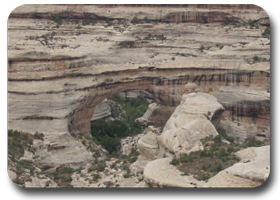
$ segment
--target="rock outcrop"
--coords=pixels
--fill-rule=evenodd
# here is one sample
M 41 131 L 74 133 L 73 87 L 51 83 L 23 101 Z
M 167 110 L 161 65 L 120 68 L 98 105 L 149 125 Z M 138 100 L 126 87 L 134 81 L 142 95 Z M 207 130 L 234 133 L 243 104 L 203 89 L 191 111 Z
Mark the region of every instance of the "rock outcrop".
M 242 150 L 235 154 L 241 158 L 239 163 L 234 164 L 233 166 L 226 169 L 222 171 L 215 176 L 210 179 L 207 184 L 210 187 L 250 187 L 256 187 L 260 185 L 266 181 L 269 175 L 270 171 L 270 146 L 264 146 L 262 147 L 253 147 Z
M 178 156 L 182 153 L 189 153 L 195 151 L 203 150 L 203 145 L 201 144 L 201 140 L 206 137 L 211 136 L 215 137 L 218 134 L 214 126 L 208 120 L 202 119 L 197 119 L 192 121 L 183 127 L 175 128 L 164 131 L 158 138 L 159 151 L 158 158 L 169 157 Z M 188 121 L 191 118 L 187 118 Z
M 151 187 L 157 188 L 157 187 L 161 188 L 166 187 L 183 187 L 187 188 L 192 187 L 202 187 L 206 184 L 197 180 L 190 176 L 182 176 L 180 171 L 176 170 L 176 167 L 170 164 L 172 157 L 168 157 L 168 158 L 157 159 L 157 160 L 149 162 L 146 166 L 144 170 L 144 179 L 147 184 Z
M 191 176 L 185 175 L 183 173 L 176 169 L 176 167 L 170 164 L 171 158 L 164 158 L 149 162 L 146 166 L 144 170 L 144 174 L 145 180 L 149 186 L 154 187 L 185 187 L 189 188 L 200 187 L 207 188 L 211 187 L 220 188 L 224 187 L 227 188 L 231 187 L 236 188 L 256 187 L 260 185 L 266 181 L 269 175 L 270 171 L 270 146 L 265 146 L 263 147 L 254 147 L 242 150 L 236 153 L 241 159 L 240 162 L 235 164 L 231 167 L 227 168 L 220 172 L 215 176 L 211 178 L 207 181 L 199 181 Z
M 154 119 L 157 115 L 158 117 L 158 113 L 157 113 L 160 108 L 160 107 L 161 106 L 156 103 L 153 103 L 149 104 L 149 105 L 147 110 L 142 117 L 135 119 L 143 126 L 148 126 L 154 124 L 157 124 L 155 123 L 154 123 Z
M 270 94 L 268 91 L 269 88 L 255 89 L 251 88 L 235 87 L 231 87 L 227 86 L 219 89 L 215 96 L 218 100 L 224 107 L 226 109 L 223 115 L 223 119 L 219 125 L 219 129 L 224 130 L 228 133 L 227 134 L 233 137 L 238 137 L 241 139 L 240 142 L 244 141 L 247 137 L 257 137 L 262 140 L 270 140 Z
M 50 168 L 56 165 L 69 165 L 75 169 L 79 168 L 79 167 L 84 165 L 93 160 L 90 152 L 88 152 L 85 146 L 73 138 L 70 134 L 57 135 L 45 135 L 44 141 L 39 140 L 35 140 L 33 146 L 37 149 L 35 157 L 36 155 L 42 168 Z
M 131 152 L 132 148 L 136 148 L 137 146 L 137 144 L 140 138 L 143 137 L 143 134 L 139 134 L 131 137 L 129 136 L 121 139 L 120 144 L 121 147 L 120 148 L 119 152 L 122 154 L 128 155 Z
M 210 120 L 213 125 L 217 127 L 224 111 L 223 106 L 219 103 L 215 97 L 206 93 L 192 92 L 199 88 L 193 83 L 185 85 L 185 92 L 182 96 L 182 99 L 180 104 L 175 110 L 166 124 L 162 132 L 164 132 L 170 129 L 185 127 L 189 123 L 193 120 L 200 119 Z
M 173 155 L 177 156 L 181 153 L 188 153 L 192 151 L 197 151 L 203 148 L 200 142 L 200 140 L 210 135 L 214 136 L 218 135 L 218 134 L 214 126 L 218 126 L 224 110 L 223 106 L 219 104 L 217 100 L 214 96 L 204 93 L 197 92 L 199 87 L 193 83 L 188 83 L 184 88 L 184 93 L 180 104 L 175 110 L 166 124 L 161 135 L 158 137 L 159 151 L 159 157 L 164 158 L 162 157 Z
M 152 95 L 146 91 L 140 90 L 133 90 L 135 91 L 130 91 L 120 92 L 119 95 L 122 99 L 129 98 L 133 98 L 142 97 L 148 100 L 153 101 L 151 100 L 156 100 L 156 98 Z
M 32 177 L 32 181 L 28 182 L 25 183 L 25 187 L 30 188 L 42 188 L 46 187 L 51 188 L 57 188 L 57 184 L 52 180 L 48 178 L 43 179 L 41 178 L 36 177 Z
M 121 161 L 122 162 L 117 162 L 117 159 L 112 159 L 110 160 L 105 162 L 105 166 L 104 171 L 99 171 L 89 170 L 94 167 L 93 166 L 92 164 L 88 164 L 80 171 L 73 173 L 72 178 L 71 185 L 76 188 L 80 188 L 84 187 L 89 188 L 103 188 L 110 187 L 125 188 L 138 187 L 136 188 L 143 187 L 148 187 L 148 185 L 142 180 L 143 174 L 135 173 L 135 175 L 127 177 L 123 176 L 128 172 L 121 167 L 125 164 Z M 97 179 L 93 181 L 93 176 L 97 175 L 98 174 L 99 175 Z M 115 167 L 111 169 L 111 167 L 114 163 Z
M 17 176 L 16 173 L 10 170 L 6 171 L 8 172 L 8 175 L 11 181 L 12 181 L 16 180 Z
M 158 143 L 157 138 L 160 134 L 159 130 L 157 128 L 150 126 L 149 125 L 147 133 L 143 136 L 142 136 L 138 142 L 138 148 L 142 156 L 152 159 L 155 159 L 159 152 L 159 147 Z
M 58 148 L 54 151 L 41 150 L 40 158 L 44 164 L 50 163 L 59 164 L 61 159 L 68 163 L 73 162 L 83 164 L 87 163 L 90 157 L 86 149 L 82 147 L 71 137 L 70 132 L 80 132 L 90 136 L 90 123 L 96 106 L 109 96 L 116 93 L 137 90 L 145 90 L 159 100 L 162 104 L 153 119 L 160 126 L 164 125 L 180 102 L 186 83 L 196 83 L 200 91 L 214 95 L 222 88 L 228 86 L 258 90 L 270 87 L 269 40 L 261 40 L 262 34 L 269 24 L 268 14 L 262 9 L 253 5 L 221 5 L 149 6 L 113 5 L 23 5 L 18 7 L 10 14 L 8 22 L 8 129 L 23 131 L 30 133 L 41 132 Z M 133 17 L 137 17 L 142 20 L 146 17 L 150 19 L 152 23 L 134 24 L 130 22 Z M 259 29 L 241 25 L 250 20 L 259 23 Z M 233 23 L 240 23 L 239 27 L 229 29 L 229 25 L 219 25 L 226 21 Z M 77 156 L 71 158 L 67 155 L 72 153 Z M 269 116 L 269 109 L 262 110 Z M 215 121 L 213 111 L 210 118 Z M 64 143 L 64 138 L 69 142 L 68 146 Z M 253 62 L 255 56 L 261 58 Z M 231 110 L 238 109 L 235 104 Z M 260 108 L 258 115 L 263 114 Z M 177 23 L 162 23 L 164 22 L 179 22 Z M 267 128 L 267 123 L 262 125 Z M 245 55 L 242 49 L 246 50 Z
M 111 116 L 112 112 L 111 114 L 111 109 L 108 103 L 107 99 L 104 99 L 99 105 L 95 107 L 93 115 L 91 119 L 91 121 L 94 121 L 98 119 L 105 118 Z

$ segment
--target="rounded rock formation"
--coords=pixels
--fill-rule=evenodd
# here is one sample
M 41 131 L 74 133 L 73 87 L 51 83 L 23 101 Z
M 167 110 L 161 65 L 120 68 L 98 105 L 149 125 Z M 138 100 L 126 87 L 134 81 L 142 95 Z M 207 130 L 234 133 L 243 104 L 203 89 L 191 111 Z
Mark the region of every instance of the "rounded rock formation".
M 195 92 L 198 92 L 199 90 L 198 86 L 194 83 L 189 83 L 185 85 L 184 90 L 184 94 Z

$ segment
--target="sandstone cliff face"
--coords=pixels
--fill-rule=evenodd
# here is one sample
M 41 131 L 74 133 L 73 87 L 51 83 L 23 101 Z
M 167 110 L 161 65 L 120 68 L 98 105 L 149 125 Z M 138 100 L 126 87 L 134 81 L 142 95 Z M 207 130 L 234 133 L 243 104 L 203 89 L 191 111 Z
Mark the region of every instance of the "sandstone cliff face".
M 153 120 L 156 124 L 164 125 L 181 100 L 185 84 L 193 82 L 197 84 L 200 91 L 216 95 L 219 102 L 224 87 L 233 87 L 241 90 L 245 88 L 254 91 L 267 91 L 270 86 L 270 40 L 260 38 L 269 22 L 268 17 L 264 10 L 252 5 L 246 6 L 231 5 L 203 6 L 197 5 L 185 7 L 165 6 L 148 7 L 88 5 L 24 5 L 15 9 L 11 14 L 8 21 L 8 128 L 34 133 L 38 131 L 43 133 L 53 141 L 52 136 L 68 135 L 72 132 L 81 132 L 90 136 L 90 123 L 95 107 L 101 103 L 106 97 L 116 93 L 134 90 L 146 90 L 161 102 L 161 106 Z M 247 123 L 254 117 L 259 130 L 268 126 L 270 97 L 268 92 L 258 101 L 246 101 L 230 99 L 221 103 L 226 109 L 227 117 L 234 116 L 248 116 L 239 119 Z M 250 29 L 249 25 L 237 27 L 219 25 L 225 20 L 237 22 L 246 22 L 250 20 L 260 23 L 259 28 Z M 129 22 L 134 16 L 142 19 L 147 16 L 154 23 L 146 23 L 134 25 Z M 83 150 L 75 151 L 79 155 L 87 155 L 79 163 L 87 163 L 89 155 Z M 82 19 L 93 19 L 98 21 L 94 24 L 82 25 Z M 60 25 L 50 20 L 51 16 L 59 16 L 62 20 Z M 50 155 L 47 162 L 56 163 L 60 162 Z M 57 139 L 57 146 L 65 146 L 63 142 Z M 163 39 L 156 37 L 144 38 L 149 36 L 162 35 Z M 259 57 L 258 61 L 253 62 L 254 55 Z M 80 146 L 73 140 L 73 147 Z M 265 112 L 266 122 L 261 118 Z M 162 23 L 178 21 L 180 23 Z M 113 26 L 109 26 L 109 22 L 113 22 Z M 238 114 L 241 109 L 244 114 Z M 77 25 L 75 19 L 80 20 Z M 59 149 L 56 153 L 59 157 Z
M 250 19 L 255 21 L 256 20 L 264 21 L 264 18 L 269 25 L 269 19 L 266 12 L 260 7 L 253 5 L 227 5 L 223 4 L 209 5 L 198 5 L 194 4 L 190 5 L 140 5 L 134 4 L 136 5 L 28 5 L 17 7 L 10 15 L 10 17 L 31 18 L 35 18 L 40 19 L 45 18 L 49 19 L 53 15 L 65 18 L 74 18 L 105 19 L 128 19 L 133 18 L 130 16 L 136 16 L 140 18 L 147 16 L 151 19 L 158 20 L 164 22 L 186 22 L 205 23 L 222 22 L 228 19 L 233 19 L 240 22 L 246 22 Z

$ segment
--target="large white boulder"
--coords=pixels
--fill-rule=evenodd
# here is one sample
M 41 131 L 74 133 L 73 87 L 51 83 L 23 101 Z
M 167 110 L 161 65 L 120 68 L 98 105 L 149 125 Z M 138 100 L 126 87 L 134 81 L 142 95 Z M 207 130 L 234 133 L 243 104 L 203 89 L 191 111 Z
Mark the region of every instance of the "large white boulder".
M 159 151 L 158 157 L 161 158 L 167 156 L 177 156 L 181 153 L 188 153 L 192 151 L 196 151 L 204 149 L 200 141 L 200 140 L 206 137 L 211 135 L 214 137 L 218 134 L 215 128 L 218 126 L 224 110 L 223 106 L 220 104 L 214 96 L 204 93 L 198 92 L 198 88 L 196 84 L 192 83 L 188 83 L 184 88 L 184 93 L 180 104 L 175 110 L 167 122 L 162 134 L 158 137 Z

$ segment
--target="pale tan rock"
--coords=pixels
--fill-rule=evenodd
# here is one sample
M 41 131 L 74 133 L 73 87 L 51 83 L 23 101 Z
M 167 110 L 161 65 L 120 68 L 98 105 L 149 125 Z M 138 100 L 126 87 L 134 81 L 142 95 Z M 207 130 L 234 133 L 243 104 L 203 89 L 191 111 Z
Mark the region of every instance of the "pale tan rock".
M 127 178 L 119 180 L 116 184 L 118 184 L 118 187 L 123 188 L 139 187 L 141 187 L 141 185 L 139 185 L 139 182 L 137 178 L 135 177 L 129 177 L 131 178 Z
M 240 44 L 224 47 L 220 50 L 207 52 L 207 56 L 210 58 L 215 59 L 219 58 L 220 59 L 230 59 L 238 57 L 239 58 L 243 58 L 253 60 L 253 56 L 258 56 L 259 59 L 269 59 L 270 57 L 270 46 L 266 44 L 270 42 L 270 40 L 266 38 L 260 38 L 255 41 L 251 43 L 244 45 L 240 45 Z M 260 52 L 262 52 L 261 54 L 260 56 Z
M 154 117 L 157 113 L 158 109 L 159 110 L 160 107 L 161 106 L 156 103 L 152 103 L 151 105 L 150 103 L 147 110 L 142 117 L 136 119 L 136 121 L 137 121 L 143 126 L 148 126 L 154 123 Z
M 31 152 L 27 150 L 25 150 L 24 153 L 23 157 L 20 158 L 20 160 L 34 161 L 33 160 L 33 156 L 35 155 Z
M 111 114 L 111 109 L 108 103 L 107 99 L 104 99 L 99 105 L 95 107 L 93 115 L 91 119 L 91 121 L 94 121 L 98 119 L 109 117 L 112 113 Z
M 183 173 L 177 170 L 176 167 L 170 164 L 172 158 L 167 158 L 159 159 L 149 162 L 146 166 L 144 170 L 144 179 L 149 186 L 154 187 L 200 187 L 207 188 L 211 187 L 220 188 L 227 188 L 231 187 L 236 188 L 238 187 L 243 188 L 252 187 L 256 187 L 260 185 L 267 180 L 270 172 L 270 146 L 265 146 L 261 147 L 254 147 L 245 149 L 235 153 L 242 158 L 239 163 L 237 163 L 230 167 L 225 169 L 207 181 L 199 181 L 191 176 L 182 175 Z
M 31 177 L 32 181 L 33 182 L 25 182 L 25 187 L 28 188 L 45 188 L 43 187 L 52 188 L 56 188 L 58 187 L 56 183 L 52 180 L 48 178 L 42 179 L 41 179 L 37 177 Z
M 135 90 L 133 91 L 127 91 L 118 93 L 118 94 L 122 99 L 129 98 L 133 98 L 142 97 L 150 101 L 153 100 L 157 99 L 152 95 L 146 91 L 140 90 Z
M 156 159 L 152 159 L 147 157 L 140 154 L 138 157 L 138 158 L 135 162 L 130 165 L 130 169 L 132 173 L 137 174 L 139 172 L 143 173 L 141 172 L 143 172 L 146 165 L 150 162 Z
M 138 142 L 137 147 L 138 145 L 139 152 L 140 150 L 141 155 L 151 159 L 154 159 L 157 155 L 159 151 L 159 148 L 157 138 L 158 134 L 155 133 L 151 131 L 148 131 L 146 135 L 142 136 Z
M 54 135 L 50 136 L 46 135 L 44 136 L 44 140 L 41 145 L 38 146 L 37 150 L 35 155 L 38 156 L 39 162 L 42 167 L 51 167 L 55 165 L 69 165 L 73 168 L 76 169 L 86 164 L 91 161 L 92 161 L 92 157 L 83 145 L 75 140 L 70 134 L 65 134 L 63 135 Z
M 256 187 L 260 185 L 266 181 L 269 175 L 270 171 L 270 146 L 265 146 L 261 147 L 253 147 L 242 150 L 237 152 L 236 155 L 241 158 L 240 162 L 235 164 L 232 166 L 222 171 L 215 176 L 209 179 L 207 185 L 210 187 Z
M 16 173 L 10 170 L 6 171 L 8 172 L 8 175 L 11 181 L 15 180 L 17 177 Z
M 213 96 L 205 93 L 197 92 L 198 88 L 196 84 L 192 83 L 187 83 L 184 88 L 184 93 L 180 104 L 175 110 L 166 124 L 161 135 L 157 137 L 159 148 L 159 152 L 158 157 L 161 158 L 171 156 L 178 156 L 182 153 L 187 153 L 194 151 L 202 150 L 203 146 L 200 141 L 202 139 L 211 135 L 214 137 L 218 134 L 215 128 L 218 124 L 222 116 L 224 109 L 222 105 L 218 103 L 217 99 Z
M 185 85 L 184 90 L 184 94 L 195 92 L 198 92 L 199 90 L 198 86 L 194 83 L 189 83 Z
M 171 156 L 173 155 L 178 156 L 182 153 L 186 153 L 188 154 L 189 152 L 203 150 L 203 146 L 201 142 L 201 139 L 211 135 L 214 137 L 218 134 L 215 128 L 211 122 L 207 120 L 203 119 L 196 119 L 198 120 L 193 120 L 189 123 L 183 127 L 179 128 L 170 129 L 166 131 L 165 131 L 158 137 L 159 151 L 159 157 L 162 158 L 166 156 Z
M 182 172 L 178 171 L 175 166 L 171 165 L 170 163 L 172 159 L 173 158 L 161 158 L 163 159 L 158 159 L 147 164 L 144 170 L 144 179 L 147 184 L 151 187 L 157 187 L 161 188 L 166 187 L 185 187 L 189 188 L 200 187 L 207 187 L 203 181 L 199 181 L 190 176 L 181 176 Z
M 143 137 L 144 134 L 137 134 L 139 135 L 131 136 L 133 137 L 129 136 L 125 138 L 122 138 L 120 142 L 121 147 L 120 148 L 120 153 L 127 155 L 131 152 L 132 148 L 137 148 L 137 143 L 141 137 Z
M 8 128 L 27 132 L 33 134 L 37 131 L 58 139 L 55 135 L 61 135 L 73 132 L 81 132 L 90 137 L 90 123 L 95 107 L 110 95 L 121 92 L 136 90 L 146 90 L 162 103 L 161 109 L 152 120 L 162 127 L 169 118 L 175 107 L 180 104 L 185 84 L 193 82 L 197 84 L 201 92 L 216 93 L 221 87 L 228 86 L 256 87 L 263 88 L 270 84 L 270 62 L 249 63 L 243 59 L 255 55 L 261 58 L 269 58 L 269 41 L 258 40 L 266 27 L 261 25 L 259 29 L 252 29 L 244 27 L 232 28 L 228 33 L 224 30 L 228 29 L 212 23 L 221 22 L 233 16 L 240 23 L 246 22 L 250 19 L 255 21 L 259 20 L 261 24 L 269 25 L 269 19 L 265 11 L 256 6 L 235 5 L 222 7 L 218 5 L 207 5 L 203 8 L 193 5 L 186 7 L 163 7 L 159 5 L 155 7 L 122 6 L 118 5 L 111 8 L 101 5 L 24 5 L 16 8 L 9 17 L 8 24 Z M 79 29 L 65 18 L 60 26 L 56 29 L 56 23 L 50 20 L 54 14 L 71 19 L 84 19 L 90 16 L 107 19 L 128 19 L 127 26 L 119 25 L 122 30 L 113 26 L 104 27 L 105 23 L 100 21 L 94 26 L 90 25 L 83 26 Z M 183 23 L 155 23 L 132 25 L 129 21 L 135 16 L 142 19 L 145 17 L 166 22 L 185 22 Z M 160 34 L 165 36 L 167 40 L 146 40 L 136 41 L 136 37 L 144 38 L 149 34 Z M 82 163 L 86 163 L 88 159 L 84 150 L 76 149 L 67 153 L 75 153 Z M 48 39 L 47 45 L 41 36 L 54 33 L 53 39 Z M 59 164 L 59 156 L 54 156 L 49 162 Z M 225 49 L 213 48 L 217 44 L 223 45 Z M 242 52 L 238 43 L 243 44 L 246 51 Z M 40 157 L 40 159 L 51 159 L 50 155 Z M 233 78 L 241 74 L 240 82 Z M 206 48 L 202 52 L 198 50 L 202 45 Z M 73 143 L 69 148 L 80 146 Z M 60 156 L 65 156 L 66 149 Z M 260 51 L 253 52 L 254 47 Z M 262 41 L 266 46 L 262 47 Z M 208 22 L 206 27 L 205 20 Z
M 199 92 L 197 93 L 189 93 L 185 94 L 182 96 L 182 100 L 180 104 L 175 110 L 166 124 L 163 131 L 164 132 L 170 129 L 179 128 L 186 126 L 189 123 L 193 120 L 199 119 L 203 119 L 210 120 L 216 128 L 222 116 L 222 114 L 224 110 L 223 106 L 220 104 L 214 96 L 204 93 Z

